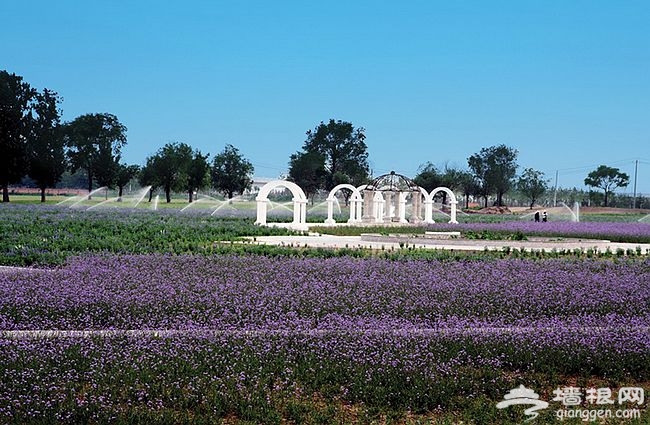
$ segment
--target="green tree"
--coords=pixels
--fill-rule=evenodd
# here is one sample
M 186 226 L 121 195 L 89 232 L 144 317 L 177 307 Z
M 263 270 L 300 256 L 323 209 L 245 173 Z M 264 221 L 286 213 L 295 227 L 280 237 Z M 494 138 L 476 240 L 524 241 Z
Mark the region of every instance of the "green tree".
M 137 177 L 140 172 L 140 167 L 137 165 L 132 165 L 118 164 L 118 167 L 115 179 L 115 183 L 118 188 L 118 202 L 122 201 L 123 192 L 123 188 L 133 179 Z
M 539 199 L 548 189 L 548 181 L 543 177 L 545 176 L 543 172 L 535 170 L 527 167 L 517 181 L 517 189 L 530 200 L 530 209 L 532 209 L 537 199 Z
M 605 165 L 600 165 L 597 169 L 589 173 L 587 177 L 584 181 L 585 185 L 597 188 L 603 189 L 604 193 L 604 207 L 608 206 L 609 195 L 618 187 L 626 187 L 629 183 L 629 176 L 625 173 L 620 172 L 618 168 L 609 167 Z
M 493 188 L 488 176 L 488 168 L 487 164 L 479 154 L 474 154 L 468 158 L 468 164 L 473 177 L 474 187 L 474 195 L 484 198 L 484 206 L 487 207 L 489 195 L 493 192 Z
M 210 179 L 210 166 L 208 162 L 209 154 L 204 155 L 198 150 L 196 150 L 193 155 L 191 161 L 187 164 L 187 168 L 186 172 L 187 176 L 186 183 L 186 189 L 188 193 L 188 199 L 189 203 L 193 202 L 193 193 L 209 185 Z
M 228 143 L 222 152 L 214 157 L 211 174 L 213 187 L 217 190 L 226 194 L 229 200 L 233 197 L 235 193 L 243 194 L 244 191 L 251 188 L 253 182 L 252 178 L 254 170 L 252 163 L 243 157 L 240 153 L 238 149 Z
M 313 204 L 314 195 L 324 186 L 327 173 L 324 166 L 325 160 L 323 155 L 317 152 L 298 152 L 291 155 L 289 165 L 289 172 L 288 179 L 301 187 L 307 197 L 311 199 Z M 339 180 L 342 177 L 338 176 Z
M 419 166 L 416 176 L 412 179 L 417 185 L 423 188 L 428 192 L 430 192 L 434 189 L 442 185 L 443 178 L 438 170 L 431 162 L 428 162 Z
M 345 175 L 350 183 L 356 186 L 367 182 L 369 171 L 367 147 L 365 143 L 365 129 L 361 128 L 355 129 L 351 123 L 331 119 L 327 124 L 321 122 L 314 131 L 306 131 L 307 138 L 303 146 L 303 153 L 316 152 L 323 156 L 323 167 L 326 172 L 324 183 L 324 188 L 330 191 L 336 184 L 336 179 L 341 180 L 341 176 Z
M 485 205 L 487 208 L 487 198 L 490 194 L 496 193 L 497 198 L 496 203 L 499 207 L 503 205 L 503 196 L 512 187 L 517 167 L 516 159 L 518 155 L 518 151 L 503 145 L 499 145 L 486 148 L 468 158 L 468 164 L 474 175 L 479 183 L 481 190 L 481 195 L 485 200 Z
M 448 188 L 453 192 L 460 190 L 464 190 L 464 186 L 467 186 L 467 178 L 469 174 L 469 180 L 472 184 L 469 186 L 472 190 L 476 190 L 476 186 L 471 175 L 465 170 L 445 164 L 444 171 L 441 176 L 442 180 L 441 185 Z M 439 193 L 442 197 L 442 203 L 447 204 L 447 193 L 443 191 Z M 467 192 L 463 194 L 467 197 Z
M 142 167 L 138 175 L 138 180 L 141 186 L 145 187 L 150 186 L 148 202 L 152 201 L 153 194 L 156 190 L 161 184 L 156 173 L 155 167 L 156 165 L 156 156 L 152 156 L 147 158 L 145 166 Z
M 111 187 L 114 183 L 121 155 L 121 149 L 127 143 L 126 134 L 127 128 L 121 124 L 116 116 L 108 113 L 88 114 L 80 116 L 65 126 L 66 141 L 71 168 L 73 172 L 79 169 L 85 170 L 88 177 L 88 192 L 92 191 L 94 179 L 101 186 Z
M 62 175 L 60 182 L 56 184 L 56 188 L 76 188 L 74 189 L 85 188 L 87 179 L 84 171 L 80 171 L 75 173 L 71 173 L 67 168 Z
M 148 178 L 152 186 L 158 186 L 164 189 L 167 203 L 171 203 L 171 192 L 185 190 L 187 185 L 188 178 L 187 171 L 194 155 L 191 147 L 184 143 L 167 143 L 151 157 L 147 159 L 147 164 L 144 168 L 149 175 Z
M 45 192 L 48 187 L 54 187 L 60 180 L 66 168 L 66 162 L 63 136 L 60 124 L 60 111 L 57 106 L 61 99 L 55 92 L 45 89 L 40 93 L 36 93 L 31 120 L 29 137 L 27 141 L 28 167 L 28 174 L 38 186 L 41 192 L 41 202 L 45 202 Z
M 421 187 L 430 192 L 436 188 L 441 186 L 446 187 L 453 191 L 455 191 L 462 187 L 462 180 L 464 171 L 454 167 L 451 167 L 445 164 L 444 171 L 440 171 L 430 162 L 428 162 L 419 166 L 418 173 L 413 180 Z M 442 198 L 442 204 L 447 204 L 447 193 L 443 191 L 436 194 Z
M 480 195 L 480 187 L 475 178 L 470 172 L 466 171 L 462 171 L 458 177 L 459 184 L 459 188 L 462 192 L 465 199 L 465 209 L 469 208 L 469 196 L 476 196 Z
M 0 153 L 0 184 L 3 193 L 2 202 L 9 202 L 8 185 L 19 182 L 26 173 L 28 164 L 27 141 L 30 128 L 30 120 L 31 104 L 37 92 L 21 77 L 3 70 L 0 73 Z

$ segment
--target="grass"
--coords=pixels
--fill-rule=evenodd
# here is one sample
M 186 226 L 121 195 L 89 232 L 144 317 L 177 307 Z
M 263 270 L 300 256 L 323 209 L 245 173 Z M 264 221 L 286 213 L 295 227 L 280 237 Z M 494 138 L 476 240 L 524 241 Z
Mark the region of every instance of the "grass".
M 224 243 L 238 240 L 245 236 L 293 234 L 286 229 L 255 226 L 252 219 L 235 219 L 177 214 L 170 211 L 161 211 L 154 213 L 148 211 L 115 209 L 91 211 L 81 211 L 49 206 L 17 205 L 3 205 L 0 209 L 0 265 L 60 264 L 70 255 L 89 253 L 169 253 L 173 254 L 194 253 L 212 253 L 223 248 Z

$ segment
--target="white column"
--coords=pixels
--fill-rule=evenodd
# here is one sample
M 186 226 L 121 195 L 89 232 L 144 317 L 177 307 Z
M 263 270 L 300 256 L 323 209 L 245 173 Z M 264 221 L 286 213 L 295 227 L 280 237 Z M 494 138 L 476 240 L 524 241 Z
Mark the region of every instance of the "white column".
M 388 191 L 385 198 L 384 207 L 385 215 L 383 219 L 384 222 L 390 222 L 392 221 L 393 213 L 392 203 L 393 193 L 389 191 Z
M 374 218 L 375 223 L 379 223 L 383 221 L 384 213 L 384 200 L 383 196 L 381 192 L 375 192 L 373 200 Z
M 308 201 L 305 199 L 300 199 L 298 201 L 300 208 L 300 213 L 299 220 L 300 218 L 299 224 L 306 225 L 306 217 L 307 205 Z
M 356 198 L 352 197 L 350 200 L 350 209 L 349 218 L 347 222 L 350 223 L 354 223 L 356 220 L 357 204 L 358 200 Z
M 422 195 L 422 193 L 418 191 L 414 191 L 413 193 L 412 191 L 412 214 L 410 218 L 410 222 L 413 223 L 417 223 L 421 221 L 420 212 L 420 203 Z
M 294 214 L 292 223 L 295 225 L 301 225 L 306 223 L 306 206 L 308 201 L 304 199 L 297 198 L 293 198 L 294 208 L 293 212 Z
M 456 224 L 458 223 L 457 218 L 457 201 L 452 200 L 451 202 L 450 200 L 451 208 L 451 218 L 449 222 L 449 223 Z
M 374 204 L 374 196 L 375 192 L 368 190 L 364 190 L 363 194 L 364 214 L 361 218 L 365 222 L 370 222 L 375 219 Z
M 356 207 L 355 222 L 362 222 L 362 214 L 363 202 L 361 199 L 357 199 Z
M 432 224 L 430 223 L 435 223 L 435 222 L 432 217 L 433 204 L 433 200 L 429 199 L 424 200 L 425 210 L 425 220 L 424 218 L 425 223 Z
M 257 201 L 256 199 L 257 207 L 257 218 L 255 224 L 260 225 L 266 225 L 267 211 L 267 200 L 262 200 L 258 199 Z
M 333 218 L 333 209 L 334 199 L 327 198 L 327 208 L 328 214 L 327 219 L 323 222 L 326 224 L 335 224 L 336 222 Z
M 294 197 L 292 200 L 293 202 L 293 224 L 298 224 L 300 223 L 301 211 L 300 199 Z
M 399 192 L 398 199 L 398 212 L 399 222 L 402 223 L 407 223 L 407 221 L 405 217 L 406 213 L 406 199 L 407 193 L 405 192 Z

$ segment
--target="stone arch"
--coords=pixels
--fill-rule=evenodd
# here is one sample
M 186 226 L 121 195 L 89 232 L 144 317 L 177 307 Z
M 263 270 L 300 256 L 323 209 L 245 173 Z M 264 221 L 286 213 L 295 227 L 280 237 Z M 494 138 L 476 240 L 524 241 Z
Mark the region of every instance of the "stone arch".
M 306 211 L 307 199 L 302 189 L 294 183 L 284 180 L 276 180 L 266 183 L 260 190 L 256 198 L 257 206 L 257 219 L 254 224 L 263 225 L 267 225 L 267 208 L 268 196 L 275 188 L 286 188 L 293 194 L 293 217 L 292 228 L 299 230 L 307 230 L 306 219 Z
M 330 191 L 327 198 L 328 216 L 324 223 L 329 224 L 335 224 L 336 222 L 333 218 L 333 205 L 335 201 L 335 194 L 342 189 L 347 189 L 353 192 L 350 201 L 350 215 L 348 223 L 352 223 L 360 221 L 361 213 L 362 198 L 359 189 L 350 184 L 343 183 L 336 186 Z
M 430 194 L 425 195 L 425 223 L 435 223 L 432 217 L 433 211 L 433 200 L 435 196 L 438 192 L 445 192 L 449 196 L 450 200 L 451 210 L 450 219 L 449 223 L 457 224 L 457 200 L 455 194 L 449 188 L 445 187 L 438 187 L 433 189 Z

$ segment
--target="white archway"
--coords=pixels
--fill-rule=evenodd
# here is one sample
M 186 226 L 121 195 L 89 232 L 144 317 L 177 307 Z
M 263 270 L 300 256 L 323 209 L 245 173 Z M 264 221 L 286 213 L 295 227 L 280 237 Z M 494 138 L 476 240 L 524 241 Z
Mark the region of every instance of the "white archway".
M 331 190 L 327 198 L 328 216 L 324 223 L 327 224 L 335 224 L 336 222 L 333 218 L 333 205 L 336 200 L 335 195 L 340 189 L 347 189 L 353 192 L 350 201 L 350 215 L 348 223 L 352 223 L 361 221 L 361 210 L 362 200 L 360 192 L 357 188 L 349 184 L 339 184 Z
M 263 225 L 267 225 L 267 208 L 268 196 L 272 190 L 279 188 L 285 188 L 291 191 L 293 198 L 293 217 L 292 228 L 299 230 L 308 230 L 306 223 L 306 211 L 307 199 L 302 189 L 295 183 L 283 180 L 276 180 L 266 183 L 260 190 L 256 198 L 257 206 L 257 219 L 254 224 Z
M 425 199 L 425 223 L 435 223 L 432 217 L 433 211 L 433 200 L 436 194 L 441 191 L 446 193 L 450 198 L 451 211 L 449 223 L 456 224 L 458 223 L 457 218 L 457 200 L 454 193 L 449 188 L 445 187 L 438 187 L 434 189 L 428 195 L 424 189 L 422 189 Z

